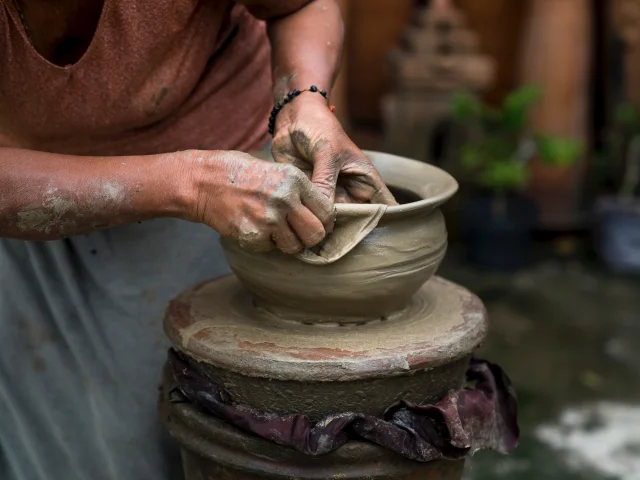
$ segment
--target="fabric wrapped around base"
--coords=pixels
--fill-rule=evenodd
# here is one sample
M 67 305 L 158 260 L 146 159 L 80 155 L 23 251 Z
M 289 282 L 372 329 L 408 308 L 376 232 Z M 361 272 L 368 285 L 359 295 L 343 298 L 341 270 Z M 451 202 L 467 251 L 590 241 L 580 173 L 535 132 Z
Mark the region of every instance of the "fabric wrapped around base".
M 516 394 L 508 378 L 498 366 L 482 360 L 472 359 L 466 374 L 467 386 L 459 390 L 452 390 L 440 401 L 432 405 L 417 405 L 403 400 L 388 408 L 382 418 L 358 413 L 332 414 L 313 424 L 302 414 L 281 415 L 256 411 L 249 406 L 234 404 L 229 394 L 204 375 L 180 353 L 172 349 L 169 353 L 169 362 L 175 381 L 170 397 L 172 402 L 188 402 L 238 428 L 280 445 L 293 448 L 302 453 L 314 456 L 326 454 L 339 448 L 351 439 L 363 439 L 377 444 L 410 459 L 422 462 L 446 459 L 457 460 L 483 449 L 490 449 L 506 454 L 516 450 L 519 435 Z

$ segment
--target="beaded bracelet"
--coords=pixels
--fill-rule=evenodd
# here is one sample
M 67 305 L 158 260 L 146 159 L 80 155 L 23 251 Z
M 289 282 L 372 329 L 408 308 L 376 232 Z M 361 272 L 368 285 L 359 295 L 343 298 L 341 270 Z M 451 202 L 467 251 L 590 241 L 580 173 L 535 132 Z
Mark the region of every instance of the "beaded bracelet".
M 295 89 L 283 96 L 282 100 L 278 101 L 272 110 L 269 119 L 269 134 L 273 136 L 274 134 L 275 121 L 276 117 L 279 112 L 284 106 L 302 93 L 307 91 L 316 93 L 320 93 L 324 98 L 327 98 L 327 90 L 319 90 L 317 86 L 313 85 L 306 89 L 301 90 L 299 89 Z M 330 105 L 329 108 L 331 112 L 335 112 L 335 107 Z

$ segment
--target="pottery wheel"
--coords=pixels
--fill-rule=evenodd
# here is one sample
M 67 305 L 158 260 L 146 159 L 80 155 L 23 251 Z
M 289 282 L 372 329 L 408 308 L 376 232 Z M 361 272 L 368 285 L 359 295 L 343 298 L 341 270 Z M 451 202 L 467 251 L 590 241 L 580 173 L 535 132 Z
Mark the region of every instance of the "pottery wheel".
M 419 290 L 405 310 L 391 317 L 360 325 L 308 325 L 275 317 L 255 306 L 251 296 L 232 274 L 207 282 L 187 291 L 170 303 L 164 322 L 165 331 L 175 347 L 200 363 L 209 375 L 224 386 L 239 401 L 269 410 L 303 413 L 313 416 L 325 413 L 325 408 L 351 410 L 358 409 L 364 413 L 378 413 L 395 400 L 405 398 L 414 401 L 436 400 L 449 389 L 459 387 L 463 380 L 468 358 L 487 333 L 486 311 L 478 298 L 462 287 L 438 277 L 432 278 Z

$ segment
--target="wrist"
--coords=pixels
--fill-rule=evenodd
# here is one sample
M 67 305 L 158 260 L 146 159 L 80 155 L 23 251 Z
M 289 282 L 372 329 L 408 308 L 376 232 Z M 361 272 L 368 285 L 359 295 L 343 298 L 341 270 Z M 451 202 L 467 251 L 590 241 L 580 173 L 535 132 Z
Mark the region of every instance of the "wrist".
M 168 193 L 168 201 L 177 218 L 188 221 L 201 222 L 198 216 L 198 206 L 205 178 L 210 189 L 213 180 L 219 178 L 220 162 L 215 161 L 218 151 L 188 150 L 166 155 L 163 163 L 163 174 L 171 178 L 171 187 Z
M 178 160 L 181 166 L 180 171 L 184 173 L 175 190 L 175 198 L 180 207 L 180 218 L 189 221 L 200 223 L 207 223 L 217 229 L 215 225 L 210 224 L 214 219 L 204 219 L 205 211 L 220 211 L 225 204 L 222 200 L 228 192 L 224 190 L 234 183 L 232 171 L 233 157 L 234 152 L 219 150 L 214 151 L 202 150 L 190 150 L 188 151 L 180 152 Z
M 303 91 L 313 85 L 317 86 L 318 90 L 323 90 L 330 92 L 334 83 L 329 79 L 325 78 L 325 75 L 305 74 L 295 74 L 282 76 L 278 76 L 274 79 L 273 96 L 274 104 L 281 100 L 286 94 L 295 90 L 296 89 Z
M 293 123 L 301 111 L 312 109 L 327 109 L 333 113 L 334 107 L 329 104 L 328 96 L 328 92 L 313 85 L 302 90 L 297 88 L 288 93 L 279 101 L 275 105 L 271 113 L 268 126 L 270 135 L 274 135 L 275 131 L 279 130 L 288 124 Z

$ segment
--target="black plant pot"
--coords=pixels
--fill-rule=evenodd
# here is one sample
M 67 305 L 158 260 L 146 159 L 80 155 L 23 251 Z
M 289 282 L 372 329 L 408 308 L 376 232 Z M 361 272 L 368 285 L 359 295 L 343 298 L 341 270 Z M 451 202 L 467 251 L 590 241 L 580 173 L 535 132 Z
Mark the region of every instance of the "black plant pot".
M 537 214 L 535 206 L 532 201 L 520 195 L 512 194 L 500 197 L 490 193 L 472 195 L 463 207 L 461 227 L 469 262 L 479 268 L 490 271 L 513 272 L 526 265 L 530 259 L 532 247 L 532 232 L 536 226 Z
M 616 197 L 603 197 L 596 202 L 597 235 L 597 249 L 600 257 L 608 268 L 614 272 L 624 274 L 640 274 L 640 199 L 625 201 Z

